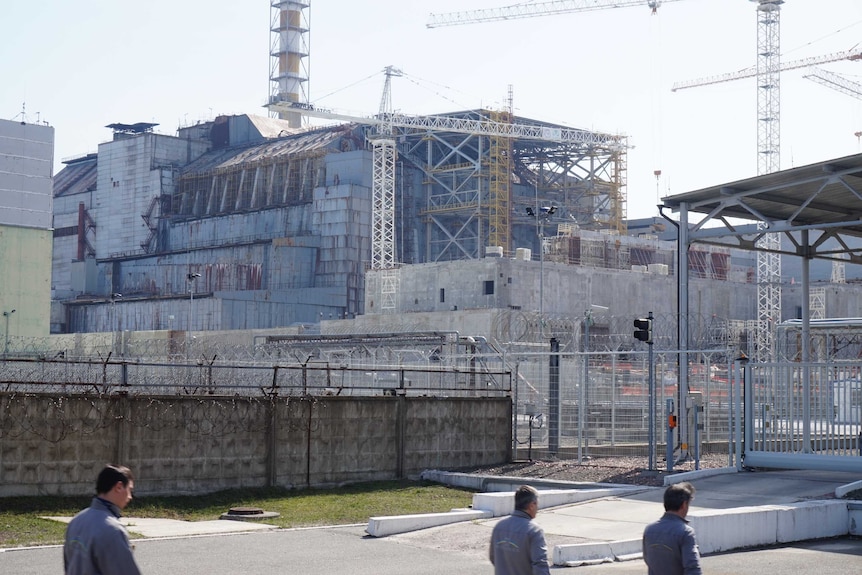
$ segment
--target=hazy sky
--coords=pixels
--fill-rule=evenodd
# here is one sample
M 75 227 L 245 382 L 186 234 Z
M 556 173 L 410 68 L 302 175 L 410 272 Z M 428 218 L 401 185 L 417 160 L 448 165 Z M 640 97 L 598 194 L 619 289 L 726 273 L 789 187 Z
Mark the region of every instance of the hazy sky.
M 408 75 L 393 81 L 393 107 L 409 114 L 437 113 L 485 106 L 505 108 L 509 84 L 513 89 L 516 115 L 629 136 L 628 216 L 640 218 L 656 214 L 657 198 L 756 175 L 756 87 L 753 79 L 671 93 L 673 82 L 738 70 L 756 64 L 756 4 L 748 0 L 683 0 L 664 4 L 656 17 L 645 7 L 608 10 L 427 30 L 427 14 L 504 5 L 507 0 L 364 0 L 311 0 L 311 101 L 322 106 L 372 115 L 378 110 L 385 66 L 394 64 Z M 98 144 L 111 138 L 107 123 L 157 122 L 161 133 L 174 134 L 177 126 L 232 113 L 266 114 L 262 106 L 269 92 L 270 4 L 268 0 L 151 0 L 144 2 L 113 0 L 43 0 L 39 2 L 5 2 L 0 23 L 0 118 L 19 119 L 25 102 L 27 121 L 49 122 L 56 129 L 55 174 L 62 159 L 97 150 Z M 782 73 L 782 169 L 861 152 L 857 131 L 862 131 L 862 102 L 804 79 L 802 70 Z M 851 49 L 862 39 L 862 0 L 786 0 L 781 15 L 781 45 L 784 62 Z M 836 62 L 822 67 L 862 83 L 862 62 Z

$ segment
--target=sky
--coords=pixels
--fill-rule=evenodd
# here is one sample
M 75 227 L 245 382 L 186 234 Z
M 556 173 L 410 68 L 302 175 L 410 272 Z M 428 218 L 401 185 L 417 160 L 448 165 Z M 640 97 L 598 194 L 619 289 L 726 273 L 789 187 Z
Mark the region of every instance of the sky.
M 370 117 L 379 109 L 386 65 L 402 69 L 406 76 L 392 79 L 393 108 L 405 114 L 429 114 L 483 107 L 506 109 L 510 85 L 516 116 L 628 136 L 628 218 L 656 216 L 659 198 L 757 175 L 757 93 L 754 78 L 672 92 L 673 83 L 737 70 L 756 65 L 757 33 L 756 3 L 749 0 L 666 0 L 656 16 L 645 6 L 432 29 L 425 27 L 429 14 L 507 5 L 507 0 L 364 0 L 311 0 L 309 101 L 317 105 Z M 92 152 L 111 136 L 107 123 L 158 122 L 157 133 L 175 134 L 177 128 L 225 114 L 266 114 L 263 105 L 270 91 L 270 2 L 266 0 L 150 0 L 141 3 L 112 0 L 43 0 L 39 2 L 6 2 L 0 22 L 0 118 L 51 124 L 55 129 L 55 174 L 62 168 L 62 160 Z M 803 69 L 781 74 L 781 169 L 862 152 L 862 101 L 803 79 Z M 862 3 L 858 0 L 786 0 L 781 10 L 781 49 L 783 62 L 862 47 Z M 862 62 L 840 61 L 821 66 L 862 84 Z

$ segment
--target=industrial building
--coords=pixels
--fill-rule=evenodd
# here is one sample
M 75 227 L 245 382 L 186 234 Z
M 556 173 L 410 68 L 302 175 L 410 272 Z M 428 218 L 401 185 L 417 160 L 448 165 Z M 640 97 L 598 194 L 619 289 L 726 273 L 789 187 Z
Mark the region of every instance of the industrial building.
M 285 120 L 240 114 L 179 129 L 176 136 L 157 134 L 154 124 L 111 124 L 113 139 L 99 145 L 98 152 L 68 161 L 54 181 L 53 300 L 52 331 L 59 333 L 165 330 L 214 331 L 312 326 L 324 321 L 376 315 L 380 329 L 398 331 L 415 323 L 401 314 L 474 310 L 510 310 L 573 318 L 593 303 L 608 306 L 612 315 L 635 315 L 648 309 L 673 313 L 672 280 L 676 267 L 675 242 L 665 239 L 675 230 L 663 220 L 635 221 L 631 236 L 625 234 L 625 148 L 509 138 L 423 128 L 398 130 L 394 214 L 394 269 L 373 269 L 373 126 L 351 123 L 313 129 L 291 128 Z M 754 318 L 755 261 L 749 253 L 715 246 L 692 247 L 689 259 L 690 277 L 704 281 L 697 313 L 742 322 Z M 784 305 L 786 319 L 797 317 L 801 296 L 790 289 Z M 496 113 L 478 110 L 444 115 L 448 119 L 479 121 Z M 397 273 L 396 293 L 386 306 L 384 275 Z M 841 289 L 829 297 L 834 309 L 854 310 Z M 515 123 L 552 131 L 562 127 L 516 117 Z M 831 280 L 826 269 L 813 279 Z
M 68 161 L 55 180 L 53 286 L 55 332 L 173 329 L 212 330 L 263 328 L 319 322 L 321 318 L 348 318 L 365 313 L 392 313 L 399 309 L 382 309 L 377 292 L 366 294 L 366 269 L 371 261 L 373 168 L 368 126 L 354 123 L 301 131 L 278 119 L 241 115 L 183 128 L 174 137 L 155 133 L 155 124 L 112 124 L 113 139 L 99 145 L 98 153 Z M 560 253 L 571 259 L 576 232 L 594 230 L 619 236 L 625 225 L 624 190 L 625 149 L 527 139 L 501 138 L 425 129 L 399 131 L 397 169 L 396 258 L 399 265 L 478 259 L 488 255 L 521 258 L 569 238 Z M 657 261 L 638 251 L 632 264 L 668 263 L 666 254 Z M 492 113 L 477 110 L 448 115 L 457 119 L 482 118 Z M 519 118 L 518 123 L 554 132 L 563 128 Z M 623 267 L 629 266 L 630 253 L 618 256 Z
M 50 299 L 52 232 L 52 181 L 54 146 L 54 130 L 51 126 L 18 121 L 0 120 L 0 312 L 0 327 L 3 331 L 3 343 L 5 353 L 10 337 L 35 337 L 48 335 L 49 313 L 46 303 Z
M 154 330 L 213 331 L 317 326 L 323 321 L 373 316 L 390 330 L 412 324 L 402 314 L 492 309 L 574 317 L 596 302 L 621 315 L 648 309 L 673 311 L 666 284 L 677 268 L 673 230 L 661 219 L 627 230 L 627 138 L 517 117 L 509 110 L 476 109 L 421 117 L 392 114 L 388 82 L 401 71 L 388 66 L 379 115 L 350 119 L 308 102 L 310 2 L 271 0 L 271 111 L 278 119 L 249 115 L 225 116 L 177 130 L 176 136 L 157 133 L 153 123 L 111 123 L 113 137 L 93 154 L 69 161 L 55 179 L 51 330 L 56 333 L 109 332 Z M 750 253 L 719 247 L 695 247 L 687 260 L 691 275 L 708 289 L 740 293 L 738 286 L 755 284 L 757 265 Z M 744 322 L 758 317 L 749 299 L 705 296 L 698 312 Z M 307 115 L 345 122 L 317 128 L 302 127 Z M 789 290 L 783 318 L 796 317 L 799 296 Z M 843 274 L 813 270 L 813 280 L 844 282 Z M 837 294 L 831 303 L 837 310 L 854 308 Z M 826 314 L 828 294 L 822 293 L 819 313 Z

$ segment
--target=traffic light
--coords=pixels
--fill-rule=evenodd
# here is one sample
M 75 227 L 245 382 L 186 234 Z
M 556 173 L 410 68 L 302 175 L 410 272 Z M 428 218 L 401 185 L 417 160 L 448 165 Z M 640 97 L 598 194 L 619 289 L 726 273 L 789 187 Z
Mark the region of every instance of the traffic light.
M 653 344 L 652 335 L 652 319 L 648 318 L 638 318 L 634 320 L 633 324 L 636 329 L 633 334 L 635 339 L 642 341 L 648 344 Z

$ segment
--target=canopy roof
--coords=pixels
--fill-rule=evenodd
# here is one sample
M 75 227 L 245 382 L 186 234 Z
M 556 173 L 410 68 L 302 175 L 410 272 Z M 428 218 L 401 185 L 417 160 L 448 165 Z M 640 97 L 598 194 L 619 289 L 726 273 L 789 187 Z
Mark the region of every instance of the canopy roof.
M 754 250 L 764 249 L 754 244 L 763 232 L 785 232 L 796 247 L 796 251 L 774 250 L 779 252 L 802 256 L 804 247 L 794 232 L 809 231 L 809 256 L 830 259 L 842 258 L 841 254 L 849 254 L 852 263 L 862 263 L 862 242 L 855 238 L 862 238 L 862 153 L 724 184 L 663 198 L 663 206 L 676 211 L 684 212 L 690 226 L 689 240 L 693 242 L 714 243 Z M 738 229 L 733 219 L 759 222 L 764 229 L 753 234 L 748 226 L 745 230 Z M 723 224 L 718 227 L 706 227 L 709 222 Z M 703 214 L 696 222 L 693 214 Z

